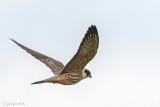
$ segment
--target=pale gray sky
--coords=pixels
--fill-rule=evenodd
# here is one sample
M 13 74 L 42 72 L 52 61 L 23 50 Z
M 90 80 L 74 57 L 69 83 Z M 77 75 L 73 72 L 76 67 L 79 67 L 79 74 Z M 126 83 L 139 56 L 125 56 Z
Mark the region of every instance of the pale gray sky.
M 95 107 L 160 107 L 160 46 L 160 0 L 78 0 L 80 1 L 71 0 L 0 0 L 0 54 L 1 58 L 0 63 L 0 107 L 5 107 L 7 103 L 14 103 L 23 102 L 25 103 L 24 107 Z M 28 54 L 8 39 L 9 38 L 13 38 L 22 44 L 28 47 L 44 54 L 52 57 L 66 64 L 76 52 L 82 39 L 88 28 L 92 24 L 97 26 L 99 32 L 100 44 L 98 52 L 95 58 L 86 66 L 92 73 L 92 79 L 86 79 L 73 86 L 66 86 L 55 84 L 50 84 L 30 85 L 32 82 L 50 77 L 52 76 L 52 72 L 43 64 Z M 18 107 L 18 105 L 10 105 L 10 107 Z

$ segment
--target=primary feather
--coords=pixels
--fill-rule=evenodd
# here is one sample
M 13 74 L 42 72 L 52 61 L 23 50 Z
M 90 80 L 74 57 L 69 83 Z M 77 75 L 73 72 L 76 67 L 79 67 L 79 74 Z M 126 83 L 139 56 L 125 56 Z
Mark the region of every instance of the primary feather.
M 9 39 L 11 40 L 23 49 L 25 50 L 34 57 L 42 62 L 51 69 L 54 74 L 57 75 L 61 72 L 64 67 L 64 65 L 60 62 L 54 59 L 42 54 L 31 49 L 19 43 L 13 39 Z
M 96 26 L 91 25 L 93 26 L 89 27 L 87 33 L 86 32 L 85 36 L 82 41 L 77 52 L 74 56 L 67 64 L 62 71 L 61 74 L 66 73 L 72 72 L 77 73 L 83 73 L 81 72 L 84 68 L 94 57 L 96 55 L 99 44 L 99 40 L 98 33 Z

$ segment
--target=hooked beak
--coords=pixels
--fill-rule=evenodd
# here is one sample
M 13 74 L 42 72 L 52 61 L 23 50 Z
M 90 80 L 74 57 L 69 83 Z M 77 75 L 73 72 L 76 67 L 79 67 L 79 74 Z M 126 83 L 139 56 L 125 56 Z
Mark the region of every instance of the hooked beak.
M 88 77 L 92 78 L 92 76 L 90 74 Z

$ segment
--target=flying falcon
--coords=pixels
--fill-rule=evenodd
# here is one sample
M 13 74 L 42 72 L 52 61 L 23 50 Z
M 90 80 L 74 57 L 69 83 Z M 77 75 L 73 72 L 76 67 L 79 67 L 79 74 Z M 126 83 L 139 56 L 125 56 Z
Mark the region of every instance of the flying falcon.
M 38 81 L 31 84 L 48 83 L 57 83 L 65 85 L 72 85 L 77 83 L 83 79 L 90 77 L 91 79 L 91 74 L 89 70 L 87 69 L 85 69 L 85 67 L 94 57 L 96 55 L 99 44 L 99 40 L 98 33 L 96 26 L 90 25 L 92 26 L 88 28 L 88 30 L 85 35 L 81 43 L 77 52 L 69 62 L 65 66 L 60 62 L 52 58 L 35 51 L 24 46 L 14 40 L 15 39 L 9 39 L 11 40 L 23 49 L 25 50 L 34 57 L 42 62 L 51 69 L 53 73 L 55 76 L 49 78 L 44 80 Z

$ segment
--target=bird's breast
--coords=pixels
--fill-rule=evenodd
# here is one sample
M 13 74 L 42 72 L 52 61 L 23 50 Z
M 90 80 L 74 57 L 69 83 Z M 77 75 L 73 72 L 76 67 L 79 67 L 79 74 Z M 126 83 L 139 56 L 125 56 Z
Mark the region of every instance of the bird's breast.
M 66 73 L 68 74 L 63 74 L 60 78 L 58 82 L 59 83 L 65 85 L 72 85 L 78 83 L 82 78 L 80 75 L 76 74 L 72 74 Z

